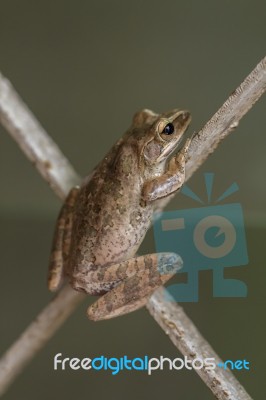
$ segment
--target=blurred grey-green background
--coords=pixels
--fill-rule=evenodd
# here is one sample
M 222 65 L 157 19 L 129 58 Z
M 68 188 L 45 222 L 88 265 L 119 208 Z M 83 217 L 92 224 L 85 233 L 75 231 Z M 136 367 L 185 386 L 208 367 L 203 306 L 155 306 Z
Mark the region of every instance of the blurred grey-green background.
M 121 0 L 101 1 L 75 1 L 1 0 L 0 5 L 0 69 L 11 81 L 28 105 L 80 174 L 86 175 L 127 128 L 135 111 L 145 107 L 159 112 L 178 107 L 189 108 L 193 116 L 191 132 L 200 128 L 265 54 L 266 26 L 265 21 L 266 1 L 229 0 L 183 1 L 158 0 L 135 1 Z M 245 214 L 247 240 L 250 263 L 246 267 L 229 269 L 225 275 L 246 281 L 249 297 L 240 299 L 212 299 L 212 272 L 201 272 L 200 277 L 200 301 L 196 304 L 184 304 L 184 309 L 223 359 L 247 359 L 251 365 L 251 371 L 237 371 L 236 376 L 255 399 L 265 399 L 265 277 L 266 190 L 265 186 L 266 142 L 265 97 L 248 114 L 235 132 L 228 138 L 191 179 L 190 185 L 198 195 L 206 198 L 202 174 L 207 171 L 216 173 L 214 192 L 216 198 L 235 180 L 241 189 L 226 201 L 241 203 Z M 87 397 L 121 399 L 148 398 L 160 399 L 165 395 L 178 399 L 213 399 L 212 395 L 194 372 L 184 370 L 155 372 L 151 377 L 142 372 L 123 372 L 113 377 L 109 372 L 89 373 L 83 371 L 59 372 L 53 371 L 53 356 L 60 351 L 66 356 L 90 357 L 100 355 L 119 357 L 125 354 L 132 357 L 164 355 L 173 358 L 181 356 L 145 309 L 112 321 L 97 323 L 87 321 L 85 311 L 92 298 L 88 298 L 19 377 L 5 397 L 9 400 L 21 398 L 32 399 Z M 1 353 L 10 345 L 52 297 L 46 289 L 46 272 L 52 233 L 60 202 L 4 130 L 0 127 L 0 216 L 1 222 L 0 347 Z M 196 207 L 194 202 L 179 194 L 168 209 Z M 141 252 L 154 251 L 153 234 L 149 233 Z

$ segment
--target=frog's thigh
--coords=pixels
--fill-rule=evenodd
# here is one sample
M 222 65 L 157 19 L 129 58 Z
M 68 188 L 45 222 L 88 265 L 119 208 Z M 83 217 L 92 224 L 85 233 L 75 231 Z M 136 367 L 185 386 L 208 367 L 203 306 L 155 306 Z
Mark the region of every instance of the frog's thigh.
M 48 281 L 48 286 L 49 290 L 54 291 L 58 289 L 63 280 L 63 275 L 64 263 L 66 262 L 69 252 L 71 237 L 71 233 L 73 221 L 73 210 L 79 189 L 79 187 L 74 187 L 69 193 L 61 209 L 56 225 L 50 258 L 49 266 Z
M 117 286 L 97 300 L 88 310 L 88 315 L 90 319 L 95 320 L 109 319 L 135 310 L 143 306 L 153 291 L 162 285 L 174 275 L 182 266 L 182 260 L 176 253 L 159 253 L 157 254 L 151 254 L 134 258 L 109 267 L 112 276 L 115 270 L 118 278 L 122 280 Z

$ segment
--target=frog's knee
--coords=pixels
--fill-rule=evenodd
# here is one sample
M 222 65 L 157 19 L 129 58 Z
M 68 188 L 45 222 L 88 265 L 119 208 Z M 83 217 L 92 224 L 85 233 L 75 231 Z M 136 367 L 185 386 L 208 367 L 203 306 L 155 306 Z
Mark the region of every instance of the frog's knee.
M 81 279 L 77 278 L 73 278 L 70 280 L 70 284 L 74 290 L 93 296 L 101 296 L 105 294 L 113 288 L 113 287 L 112 283 L 108 284 L 107 283 L 95 282 L 87 282 Z

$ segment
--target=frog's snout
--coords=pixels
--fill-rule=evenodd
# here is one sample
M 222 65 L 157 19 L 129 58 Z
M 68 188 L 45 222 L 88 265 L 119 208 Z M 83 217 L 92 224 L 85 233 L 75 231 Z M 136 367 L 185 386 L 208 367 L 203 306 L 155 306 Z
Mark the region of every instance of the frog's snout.
M 191 120 L 191 115 L 189 111 L 186 110 L 182 112 L 177 118 L 177 120 L 180 124 L 185 125 L 185 124 L 189 124 Z

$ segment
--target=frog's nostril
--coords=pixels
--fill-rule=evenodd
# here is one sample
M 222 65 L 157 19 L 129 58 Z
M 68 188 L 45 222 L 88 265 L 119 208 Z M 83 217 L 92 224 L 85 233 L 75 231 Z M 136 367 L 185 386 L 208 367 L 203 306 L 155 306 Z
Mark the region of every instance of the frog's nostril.
M 190 113 L 188 111 L 184 111 L 186 112 L 183 112 L 182 117 L 183 120 L 187 120 L 190 116 Z
M 181 125 L 182 123 L 182 125 L 188 121 L 189 121 L 190 117 L 190 113 L 188 111 L 184 111 L 178 116 L 177 120 Z

